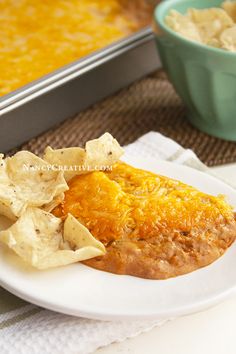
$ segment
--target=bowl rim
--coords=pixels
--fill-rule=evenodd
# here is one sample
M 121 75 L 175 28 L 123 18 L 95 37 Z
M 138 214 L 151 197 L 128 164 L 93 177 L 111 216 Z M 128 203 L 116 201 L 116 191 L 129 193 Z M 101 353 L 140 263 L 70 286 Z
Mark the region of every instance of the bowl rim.
M 163 1 L 155 7 L 154 14 L 154 19 L 157 25 L 165 32 L 176 40 L 181 42 L 186 45 L 188 45 L 191 47 L 212 52 L 219 55 L 226 56 L 234 57 L 236 56 L 236 52 L 231 52 L 220 48 L 216 48 L 205 44 L 200 43 L 196 41 L 188 39 L 174 31 L 168 26 L 165 24 L 164 19 L 163 13 L 165 13 L 165 17 L 167 11 L 171 10 L 171 7 L 176 4 L 181 3 L 186 3 L 190 1 L 188 0 L 164 0 L 166 1 L 161 0 Z M 209 6 L 208 8 L 214 7 L 216 6 Z

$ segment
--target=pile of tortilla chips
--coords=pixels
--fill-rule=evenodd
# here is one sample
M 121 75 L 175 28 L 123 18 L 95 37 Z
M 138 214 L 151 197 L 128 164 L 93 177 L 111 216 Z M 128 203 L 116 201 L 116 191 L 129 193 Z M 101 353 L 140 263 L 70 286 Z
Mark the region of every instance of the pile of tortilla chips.
M 53 208 L 63 201 L 64 193 L 68 188 L 67 181 L 76 175 L 88 173 L 94 170 L 100 170 L 112 165 L 121 157 L 123 151 L 116 140 L 110 134 L 106 133 L 98 139 L 88 141 L 84 149 L 77 147 L 55 150 L 49 147 L 45 151 L 43 159 L 27 151 L 20 151 L 13 156 L 5 158 L 0 153 L 0 241 L 5 244 L 27 263 L 39 269 L 45 269 L 69 264 L 105 254 L 105 249 L 102 243 L 95 239 L 86 227 L 70 214 L 64 221 L 50 213 Z
M 232 52 L 236 51 L 236 1 L 226 1 L 222 3 L 222 8 L 214 8 L 198 9 L 190 8 L 184 16 L 175 10 L 171 10 L 169 14 L 166 18 L 166 24 L 176 32 L 189 39 L 204 44 L 218 48 L 224 49 Z

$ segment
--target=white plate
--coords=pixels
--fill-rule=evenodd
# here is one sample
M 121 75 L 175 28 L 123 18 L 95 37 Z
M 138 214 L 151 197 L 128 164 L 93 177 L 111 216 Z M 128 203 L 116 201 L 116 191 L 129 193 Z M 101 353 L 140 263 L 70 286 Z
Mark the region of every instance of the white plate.
M 225 255 L 211 265 L 186 275 L 163 281 L 155 280 L 148 280 L 127 276 L 116 275 L 96 270 L 80 264 L 75 264 L 62 268 L 45 271 L 38 271 L 28 268 L 10 251 L 2 246 L 0 250 L 0 285 L 14 294 L 30 302 L 49 309 L 68 314 L 90 318 L 111 320 L 120 319 L 168 318 L 182 315 L 202 310 L 221 301 L 233 293 L 236 287 L 236 243 L 233 244 Z M 132 165 L 174 178 L 194 186 L 205 192 L 215 195 L 220 193 L 227 195 L 229 202 L 236 208 L 236 191 L 215 178 L 190 168 L 166 162 L 148 159 L 127 161 Z

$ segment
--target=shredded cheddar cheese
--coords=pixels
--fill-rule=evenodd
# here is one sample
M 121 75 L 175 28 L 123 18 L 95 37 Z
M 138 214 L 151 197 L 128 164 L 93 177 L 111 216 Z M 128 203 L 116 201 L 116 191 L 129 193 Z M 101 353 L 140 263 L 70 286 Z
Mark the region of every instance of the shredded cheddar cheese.
M 56 216 L 66 216 L 69 212 L 86 225 L 95 237 L 105 243 L 128 235 L 132 238 L 149 238 L 155 234 L 164 232 L 170 235 L 173 230 L 179 230 L 183 232 L 190 232 L 192 228 L 204 228 L 213 223 L 218 217 L 233 218 L 231 206 L 227 205 L 223 197 L 216 197 L 205 194 L 192 187 L 175 180 L 146 171 L 138 169 L 123 163 L 116 163 L 111 171 L 103 172 L 94 172 L 84 175 L 75 177 L 69 181 L 69 189 L 65 194 L 65 199 L 62 204 L 53 211 Z
M 163 279 L 187 273 L 209 264 L 221 256 L 236 238 L 236 224 L 232 210 L 222 196 L 215 197 L 204 193 L 192 187 L 175 180 L 146 171 L 141 170 L 122 163 L 116 163 L 111 171 L 97 171 L 72 178 L 69 182 L 69 190 L 65 192 L 65 200 L 52 212 L 57 216 L 64 218 L 71 214 L 84 225 L 86 226 L 94 237 L 103 243 L 106 248 L 106 252 L 104 256 L 91 259 L 84 262 L 88 265 L 98 269 L 119 274 L 126 274 L 153 279 Z
M 136 30 L 140 25 L 133 16 L 129 16 L 123 5 L 117 0 L 52 0 L 48 1 L 22 0 L 1 0 L 0 6 L 0 96 L 6 94 L 55 70 L 113 42 Z

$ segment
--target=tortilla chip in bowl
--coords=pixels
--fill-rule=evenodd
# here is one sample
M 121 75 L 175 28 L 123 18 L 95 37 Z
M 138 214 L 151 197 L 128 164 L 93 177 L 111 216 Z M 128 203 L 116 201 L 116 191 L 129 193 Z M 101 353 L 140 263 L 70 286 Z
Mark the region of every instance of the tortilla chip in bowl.
M 236 120 L 234 119 L 236 107 L 235 97 L 232 93 L 236 84 L 236 70 L 235 61 L 236 55 L 235 24 L 235 2 L 216 0 L 209 1 L 201 0 L 169 0 L 160 2 L 155 11 L 155 23 L 158 28 L 157 37 L 157 45 L 163 65 L 177 93 L 183 101 L 187 110 L 186 116 L 192 124 L 204 132 L 226 140 L 236 141 Z

